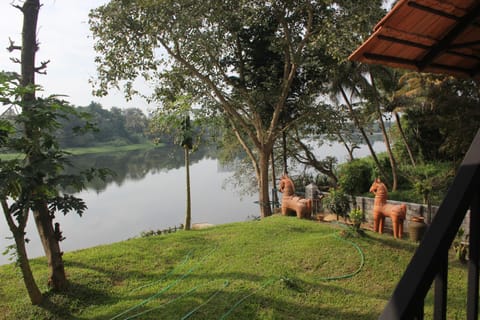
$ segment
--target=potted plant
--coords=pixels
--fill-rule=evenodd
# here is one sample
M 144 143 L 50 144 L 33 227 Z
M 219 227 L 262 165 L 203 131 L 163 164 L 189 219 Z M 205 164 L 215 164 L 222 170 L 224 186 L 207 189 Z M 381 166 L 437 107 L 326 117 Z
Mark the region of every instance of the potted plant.
M 349 216 L 350 219 L 352 223 L 352 228 L 354 232 L 359 233 L 361 228 L 360 229 L 361 224 L 364 220 L 364 215 L 363 211 L 357 208 L 350 211 Z

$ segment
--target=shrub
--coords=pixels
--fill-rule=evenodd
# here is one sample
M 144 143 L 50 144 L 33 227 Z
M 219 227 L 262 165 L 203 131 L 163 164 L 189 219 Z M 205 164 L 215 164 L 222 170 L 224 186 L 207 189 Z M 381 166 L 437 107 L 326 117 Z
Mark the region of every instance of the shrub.
M 364 214 L 362 210 L 358 209 L 353 209 L 349 214 L 350 220 L 352 221 L 353 227 L 355 230 L 359 230 L 360 228 L 361 223 L 364 221 Z
M 337 221 L 339 214 L 345 218 L 347 213 L 350 209 L 350 200 L 348 195 L 341 189 L 335 189 L 331 188 L 328 193 L 323 200 L 323 205 L 333 213 L 337 215 Z
M 339 184 L 345 192 L 351 195 L 357 195 L 362 194 L 368 191 L 371 184 L 373 180 L 374 174 L 373 167 L 371 161 L 364 159 L 357 159 L 350 162 L 344 164 L 340 167 L 339 174 Z

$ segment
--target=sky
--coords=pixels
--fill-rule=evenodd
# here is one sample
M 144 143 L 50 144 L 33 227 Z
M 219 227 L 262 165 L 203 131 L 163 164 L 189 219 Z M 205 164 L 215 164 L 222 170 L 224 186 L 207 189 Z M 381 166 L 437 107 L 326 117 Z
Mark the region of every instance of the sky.
M 108 2 L 108 0 L 41 0 L 42 6 L 39 14 L 37 30 L 37 38 L 40 44 L 36 59 L 38 67 L 41 61 L 50 60 L 46 75 L 36 74 L 36 82 L 43 87 L 44 91 L 42 95 L 59 94 L 66 95 L 65 100 L 76 106 L 86 106 L 93 101 L 98 102 L 105 108 L 117 107 L 121 108 L 136 107 L 146 112 L 154 108 L 140 98 L 127 102 L 122 93 L 118 91 L 111 91 L 108 96 L 100 98 L 92 95 L 92 86 L 88 80 L 96 77 L 96 67 L 94 62 L 95 52 L 93 48 L 94 42 L 89 29 L 88 20 L 88 14 L 90 10 Z M 0 0 L 0 70 L 20 72 L 20 65 L 11 62 L 10 57 L 20 57 L 20 51 L 9 52 L 5 49 L 10 45 L 9 38 L 17 45 L 21 45 L 22 13 L 16 8 L 12 7 L 12 3 L 21 5 L 24 1 L 16 0 Z
M 136 107 L 147 113 L 156 107 L 150 106 L 139 97 L 127 102 L 122 93 L 112 89 L 106 97 L 96 97 L 92 95 L 92 87 L 88 80 L 96 78 L 96 67 L 94 61 L 95 53 L 93 49 L 94 42 L 89 30 L 88 19 L 88 14 L 90 10 L 108 2 L 108 0 L 40 0 L 43 5 L 40 9 L 37 32 L 37 36 L 40 43 L 40 49 L 37 53 L 37 67 L 41 61 L 50 60 L 47 70 L 47 75 L 38 74 L 35 81 L 44 88 L 44 95 L 57 94 L 67 95 L 65 99 L 75 106 L 86 106 L 93 101 L 100 103 L 104 108 L 119 107 L 119 108 Z M 10 57 L 19 57 L 19 50 L 11 53 L 5 49 L 10 45 L 9 38 L 15 41 L 18 46 L 21 42 L 21 33 L 23 14 L 16 8 L 12 7 L 12 3 L 19 5 L 24 2 L 21 0 L 0 0 L 0 70 L 20 72 L 20 65 L 11 62 Z M 137 82 L 143 90 L 148 90 L 148 85 Z M 0 105 L 0 115 L 2 110 Z

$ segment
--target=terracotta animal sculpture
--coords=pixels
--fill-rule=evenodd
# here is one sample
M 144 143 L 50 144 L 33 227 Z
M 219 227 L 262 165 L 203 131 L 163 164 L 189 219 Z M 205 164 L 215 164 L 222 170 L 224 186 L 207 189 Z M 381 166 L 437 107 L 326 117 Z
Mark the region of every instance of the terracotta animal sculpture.
M 387 204 L 387 198 L 388 192 L 386 187 L 384 183 L 383 184 L 378 177 L 373 183 L 369 191 L 375 194 L 373 213 L 374 223 L 374 231 L 382 234 L 383 232 L 385 217 L 390 217 L 392 221 L 393 229 L 393 234 L 394 238 L 402 238 L 403 232 L 403 223 L 406 217 L 406 204 L 397 205 Z
M 295 195 L 295 189 L 293 181 L 286 175 L 282 175 L 279 185 L 279 191 L 283 193 L 282 198 L 282 202 L 281 211 L 282 215 L 287 215 L 293 210 L 296 214 L 297 218 L 311 218 L 312 200 L 299 197 L 300 196 Z

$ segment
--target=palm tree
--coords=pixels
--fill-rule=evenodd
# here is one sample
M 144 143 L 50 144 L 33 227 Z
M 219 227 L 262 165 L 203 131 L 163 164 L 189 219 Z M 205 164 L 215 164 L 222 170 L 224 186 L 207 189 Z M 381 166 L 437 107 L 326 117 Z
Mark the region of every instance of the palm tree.
M 392 181 L 393 179 L 392 191 L 396 191 L 398 184 L 397 163 L 392 150 L 389 137 L 386 130 L 385 124 L 383 118 L 383 114 L 381 106 L 384 105 L 385 98 L 389 93 L 385 94 L 380 91 L 376 83 L 376 77 L 374 77 L 373 71 L 371 66 L 368 66 L 369 84 L 371 90 L 366 90 L 367 94 L 370 91 L 372 95 L 371 100 L 373 102 L 374 112 L 378 120 L 383 137 L 386 147 L 390 162 L 392 173 Z M 393 74 L 389 69 L 385 68 L 381 68 L 378 73 L 379 77 L 383 75 L 385 78 L 382 77 L 381 80 L 388 80 Z M 388 86 L 384 86 L 384 93 Z
M 365 82 L 365 78 L 361 74 L 362 72 L 359 65 L 347 61 L 346 63 L 339 65 L 331 81 L 329 91 L 331 99 L 339 103 L 339 96 L 342 97 L 352 121 L 360 132 L 381 175 L 386 178 L 387 176 L 384 171 L 369 139 L 359 113 L 355 108 L 360 104 L 355 103 L 355 100 L 360 100 L 362 96 L 360 88 L 362 82 Z

